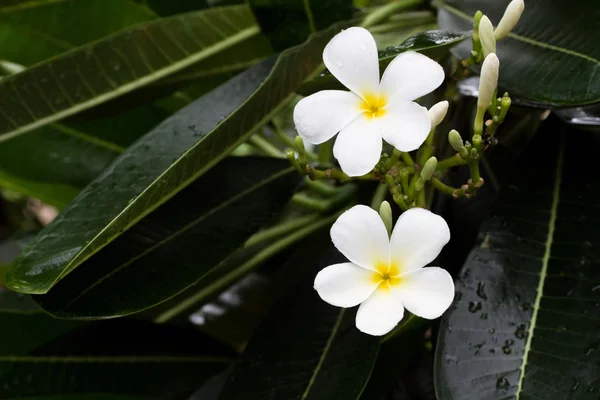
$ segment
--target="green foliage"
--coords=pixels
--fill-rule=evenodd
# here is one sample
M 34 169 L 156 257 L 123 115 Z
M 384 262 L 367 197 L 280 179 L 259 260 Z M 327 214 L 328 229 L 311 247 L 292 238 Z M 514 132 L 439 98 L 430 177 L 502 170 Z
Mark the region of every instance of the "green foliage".
M 554 2 L 550 5 L 546 1 L 525 1 L 524 13 L 515 29 L 505 39 L 497 42 L 497 52 L 500 59 L 500 88 L 521 100 L 540 106 L 547 104 L 559 106 L 588 104 L 600 101 L 600 76 L 596 73 L 600 65 L 600 47 L 596 45 L 600 40 L 600 31 L 595 28 L 596 16 L 593 11 L 596 5 L 595 1 Z M 438 21 L 440 28 L 452 31 L 461 31 L 473 29 L 472 19 L 475 12 L 480 9 L 488 16 L 494 25 L 498 24 L 509 0 L 496 1 L 492 2 L 484 0 L 449 0 L 440 3 Z M 456 49 L 456 54 L 462 58 L 469 57 L 470 46 L 461 46 Z
M 454 307 L 443 320 L 437 351 L 437 392 L 440 400 L 447 400 L 470 396 L 478 398 L 525 398 L 542 396 L 547 400 L 561 399 L 567 396 L 572 399 L 587 399 L 598 390 L 598 320 L 600 316 L 596 249 L 598 244 L 595 217 L 600 185 L 591 163 L 598 149 L 589 133 L 572 131 L 562 133 L 544 132 L 535 140 L 517 168 L 518 172 L 500 195 L 492 218 L 484 223 L 478 245 L 470 254 L 461 272 L 456 286 L 458 295 Z
M 427 1 L 215 0 L 0 0 L 0 389 L 0 399 L 240 399 L 369 400 L 392 397 L 412 382 L 405 398 L 431 398 L 434 389 L 431 379 L 424 383 L 416 376 L 424 368 L 432 376 L 432 365 L 417 362 L 435 353 L 436 388 L 439 399 L 586 399 L 598 396 L 600 276 L 596 270 L 598 179 L 594 162 L 598 147 L 593 133 L 564 128 L 556 118 L 548 122 L 515 167 L 504 145 L 518 153 L 547 115 L 518 105 L 531 104 L 545 108 L 600 103 L 595 4 L 590 1 L 549 3 L 525 0 L 525 12 L 515 30 L 497 44 L 500 72 L 499 97 L 478 109 L 458 81 L 474 76 L 483 60 L 479 32 L 473 29 L 473 15 L 479 8 L 496 26 L 509 1 L 445 0 L 432 5 Z M 353 178 L 337 166 L 331 140 L 315 147 L 296 136 L 292 113 L 299 98 L 324 90 L 346 89 L 322 66 L 323 48 L 341 29 L 361 25 L 370 29 L 378 45 L 381 73 L 399 53 L 416 50 L 442 64 L 447 78 L 439 89 L 418 101 L 448 114 L 416 152 L 402 152 L 385 144 L 378 164 L 368 174 Z M 384 337 L 367 336 L 355 328 L 356 308 L 336 308 L 324 302 L 312 286 L 319 270 L 341 260 L 327 231 L 344 210 L 357 204 L 370 204 L 378 210 L 384 199 L 393 205 L 385 214 L 397 217 L 401 211 L 419 205 L 442 215 L 451 226 L 452 240 L 435 264 L 458 271 L 455 302 L 440 325 L 407 313 L 403 321 Z M 588 123 L 597 121 L 594 106 L 578 110 Z M 471 250 L 475 227 L 485 218 L 477 246 Z M 516 173 L 502 185 L 496 165 L 503 176 L 514 166 Z M 496 200 L 492 219 L 485 215 L 492 197 Z M 451 207 L 438 192 L 458 200 Z M 559 112 L 569 119 L 573 109 Z M 486 82 L 491 94 L 497 85 Z
M 264 33 L 267 34 L 275 50 L 282 50 L 302 42 L 311 34 L 327 28 L 335 22 L 350 19 L 354 12 L 353 0 L 331 0 L 327 1 L 315 0 L 250 0 L 249 3 Z

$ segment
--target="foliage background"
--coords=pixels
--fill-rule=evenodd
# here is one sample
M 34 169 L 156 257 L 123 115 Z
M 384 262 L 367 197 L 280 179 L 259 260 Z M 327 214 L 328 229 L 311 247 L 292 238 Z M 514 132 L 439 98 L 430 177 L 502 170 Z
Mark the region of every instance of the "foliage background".
M 370 203 L 375 186 L 367 182 L 337 186 L 305 180 L 282 157 L 295 134 L 290 114 L 297 96 L 340 86 L 320 65 L 322 48 L 337 31 L 370 18 L 379 47 L 382 68 L 403 50 L 418 50 L 442 63 L 450 76 L 469 51 L 473 12 L 480 9 L 497 24 L 508 2 L 477 0 L 372 2 L 275 0 L 228 1 L 152 0 L 0 0 L 0 277 L 0 398 L 63 399 L 431 399 L 532 399 L 597 399 L 600 383 L 600 285 L 597 224 L 599 184 L 596 169 L 600 52 L 597 8 L 592 0 L 575 2 L 528 0 L 520 24 L 497 48 L 501 63 L 500 88 L 510 93 L 515 105 L 498 135 L 500 143 L 486 155 L 482 172 L 486 182 L 476 199 L 453 201 L 440 195 L 432 198 L 432 208 L 451 224 L 452 240 L 437 261 L 456 275 L 457 301 L 440 323 L 410 317 L 384 339 L 363 336 L 353 325 L 354 311 L 334 308 L 321 301 L 311 287 L 316 272 L 340 257 L 329 245 L 328 229 L 341 210 L 357 203 Z M 444 134 L 453 127 L 470 138 L 477 78 L 473 72 L 464 80 L 449 79 L 441 90 L 422 102 L 430 106 L 445 96 L 452 102 L 449 114 L 436 139 L 436 155 L 452 155 Z M 469 177 L 463 168 L 454 168 L 445 179 L 458 186 Z

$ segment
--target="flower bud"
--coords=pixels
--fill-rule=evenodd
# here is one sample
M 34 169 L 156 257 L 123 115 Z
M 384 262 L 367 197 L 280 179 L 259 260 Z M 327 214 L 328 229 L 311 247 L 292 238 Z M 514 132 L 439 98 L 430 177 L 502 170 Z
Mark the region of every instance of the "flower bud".
M 391 235 L 393 222 L 392 217 L 392 212 L 390 204 L 386 201 L 383 201 L 380 206 L 379 211 L 380 216 L 382 220 L 383 221 L 388 233 L 388 235 Z
M 483 62 L 481 71 L 479 87 L 479 96 L 477 106 L 480 109 L 486 109 L 491 104 L 492 98 L 497 87 L 499 71 L 499 61 L 497 56 L 493 52 L 487 56 Z
M 426 181 L 430 179 L 433 175 L 437 167 L 437 162 L 438 162 L 436 157 L 432 157 L 427 160 L 422 169 L 420 175 L 421 178 Z
M 479 26 L 479 35 L 482 47 L 484 57 L 486 57 L 491 53 L 496 53 L 496 40 L 494 34 L 494 29 L 492 24 L 488 17 L 484 15 L 481 20 Z
M 481 146 L 482 142 L 482 136 L 480 135 L 475 135 L 472 137 L 473 145 L 475 148 L 479 148 Z
M 448 138 L 450 144 L 453 149 L 458 152 L 463 148 L 464 148 L 464 143 L 460 134 L 455 130 L 451 130 L 449 133 Z
M 431 129 L 433 129 L 440 124 L 445 117 L 447 113 L 449 105 L 448 101 L 441 101 L 432 106 L 429 110 L 429 114 L 431 121 Z
M 500 40 L 507 36 L 508 34 L 514 27 L 518 22 L 523 12 L 524 8 L 524 0 L 513 0 L 508 6 L 502 18 L 498 24 L 495 31 L 495 36 L 496 40 Z

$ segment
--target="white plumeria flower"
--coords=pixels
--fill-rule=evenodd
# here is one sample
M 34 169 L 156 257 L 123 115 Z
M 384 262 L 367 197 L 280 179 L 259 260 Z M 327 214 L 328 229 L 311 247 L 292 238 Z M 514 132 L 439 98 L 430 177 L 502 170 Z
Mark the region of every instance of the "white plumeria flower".
M 324 49 L 323 60 L 328 69 L 350 92 L 335 90 L 324 90 L 302 99 L 294 108 L 294 121 L 299 135 L 305 140 L 314 144 L 321 144 L 340 132 L 334 146 L 334 154 L 344 172 L 350 176 L 359 176 L 370 172 L 379 160 L 382 149 L 382 138 L 401 151 L 417 150 L 427 137 L 431 127 L 427 110 L 413 101 L 437 89 L 444 80 L 444 69 L 436 62 L 421 54 L 411 51 L 400 54 L 389 64 L 380 82 L 378 53 L 374 37 L 364 28 L 352 27 L 336 35 Z
M 329 266 L 318 273 L 315 279 L 314 286 L 320 297 L 331 305 L 347 308 L 360 304 L 356 317 L 356 327 L 364 333 L 377 336 L 386 334 L 394 328 L 403 317 L 405 308 L 412 313 L 423 318 L 432 319 L 440 317 L 452 303 L 454 296 L 454 284 L 449 272 L 437 267 L 422 268 L 435 259 L 450 238 L 449 228 L 444 219 L 425 209 L 413 208 L 403 213 L 398 220 L 390 238 L 383 222 L 377 212 L 363 205 L 357 205 L 342 214 L 331 228 L 332 240 L 336 248 L 351 261 Z

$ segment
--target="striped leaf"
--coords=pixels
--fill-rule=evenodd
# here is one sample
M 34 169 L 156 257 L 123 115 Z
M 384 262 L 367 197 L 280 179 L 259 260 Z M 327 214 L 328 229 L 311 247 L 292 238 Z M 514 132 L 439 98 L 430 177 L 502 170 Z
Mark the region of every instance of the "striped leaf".
M 437 394 L 441 400 L 472 398 L 484 400 L 517 399 L 573 400 L 597 398 L 600 387 L 600 268 L 598 217 L 600 198 L 600 181 L 594 163 L 599 149 L 592 133 L 568 132 L 560 135 L 541 131 L 518 167 L 517 172 L 498 199 L 494 217 L 485 223 L 480 235 L 480 242 L 467 259 L 456 285 L 457 301 L 442 322 L 436 356 Z

